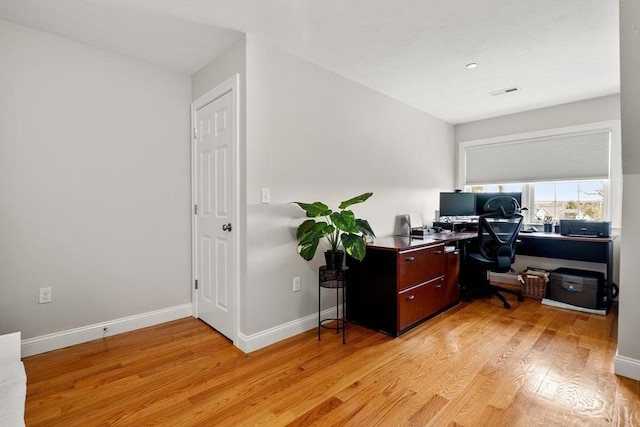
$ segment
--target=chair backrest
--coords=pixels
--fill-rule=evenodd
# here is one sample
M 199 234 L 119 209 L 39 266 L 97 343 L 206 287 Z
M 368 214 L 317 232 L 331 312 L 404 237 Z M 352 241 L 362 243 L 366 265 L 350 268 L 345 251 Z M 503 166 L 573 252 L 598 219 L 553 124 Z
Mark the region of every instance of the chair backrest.
M 479 216 L 478 225 L 477 249 L 486 259 L 493 262 L 492 270 L 498 272 L 508 272 L 515 258 L 515 250 L 518 235 L 523 225 L 523 216 L 520 212 L 520 207 L 514 197 L 498 196 L 487 201 L 483 208 L 485 213 Z

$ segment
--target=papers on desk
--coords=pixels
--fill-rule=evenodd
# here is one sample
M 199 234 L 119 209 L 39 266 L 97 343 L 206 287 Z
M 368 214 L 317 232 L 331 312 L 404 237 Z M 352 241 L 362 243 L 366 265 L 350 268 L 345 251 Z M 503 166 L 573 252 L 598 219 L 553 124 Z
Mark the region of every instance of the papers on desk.
M 409 222 L 411 229 L 420 229 L 424 227 L 424 226 L 421 215 L 418 213 L 410 213 L 409 216 Z

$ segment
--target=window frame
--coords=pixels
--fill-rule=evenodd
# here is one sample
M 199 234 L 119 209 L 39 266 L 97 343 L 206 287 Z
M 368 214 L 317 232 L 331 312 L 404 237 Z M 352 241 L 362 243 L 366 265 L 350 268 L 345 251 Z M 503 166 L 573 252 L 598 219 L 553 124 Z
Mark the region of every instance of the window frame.
M 543 222 L 536 217 L 534 208 L 535 204 L 535 186 L 538 184 L 556 184 L 566 182 L 591 182 L 595 181 L 602 182 L 603 186 L 603 221 L 611 221 L 610 208 L 610 199 L 609 195 L 610 179 L 594 179 L 590 180 L 555 181 L 545 181 L 526 183 L 494 183 L 479 185 L 464 185 L 464 192 L 470 192 L 473 187 L 495 185 L 522 185 L 522 205 L 528 209 L 523 212 L 527 224 L 541 225 Z M 509 192 L 514 191 L 513 189 L 509 189 Z M 557 199 L 553 201 L 557 203 Z M 489 192 L 494 192 L 493 190 Z
M 603 179 L 603 212 L 604 220 L 612 222 L 612 227 L 619 228 L 621 223 L 622 209 L 622 166 L 621 143 L 621 124 L 619 119 L 578 125 L 495 137 L 459 142 L 457 146 L 457 173 L 455 181 L 455 188 L 467 188 L 481 184 L 466 185 L 466 149 L 471 146 L 503 143 L 510 140 L 528 139 L 542 137 L 607 128 L 611 131 L 610 149 L 610 172 L 609 179 Z M 564 181 L 551 180 L 541 176 L 540 179 L 531 182 L 523 183 L 522 197 L 523 205 L 527 207 L 534 206 L 535 198 L 533 187 L 535 183 L 556 182 L 575 182 L 600 180 L 599 178 L 589 179 L 571 179 Z M 531 209 L 524 212 L 526 223 L 539 224 L 533 213 Z M 483 185 L 493 185 L 505 183 L 486 183 Z M 542 157 L 546 153 L 541 153 Z

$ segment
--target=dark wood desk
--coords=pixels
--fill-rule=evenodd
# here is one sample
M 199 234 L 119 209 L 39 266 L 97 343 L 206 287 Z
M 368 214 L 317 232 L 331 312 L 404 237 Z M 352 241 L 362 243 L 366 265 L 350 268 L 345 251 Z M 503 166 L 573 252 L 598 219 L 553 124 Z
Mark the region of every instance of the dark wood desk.
M 367 245 L 367 254 L 361 262 L 347 256 L 347 263 L 349 267 L 347 285 L 347 318 L 351 321 L 372 329 L 384 332 L 395 337 L 405 332 L 438 313 L 458 303 L 459 297 L 458 277 L 459 273 L 459 251 L 454 247 L 447 248 L 443 240 L 434 238 L 418 239 L 407 237 L 395 236 L 375 240 L 373 244 Z
M 516 254 L 522 255 L 582 261 L 606 264 L 606 278 L 608 295 L 610 300 L 613 287 L 613 276 L 614 240 L 618 237 L 615 235 L 608 237 L 588 237 L 568 236 L 552 233 L 534 232 L 536 233 L 520 233 L 519 238 L 521 242 L 516 249 Z
M 606 289 L 609 302 L 613 296 L 614 242 L 617 236 L 613 235 L 609 237 L 591 237 L 567 236 L 556 233 L 535 232 L 531 233 L 520 232 L 519 237 L 520 242 L 517 246 L 515 254 L 530 256 L 581 261 L 606 264 Z M 436 233 L 429 235 L 433 241 L 454 242 L 474 239 L 478 232 L 450 232 L 448 233 Z
M 346 257 L 349 268 L 347 290 L 347 316 L 349 320 L 367 327 L 397 336 L 416 326 L 422 322 L 457 303 L 459 299 L 459 279 L 461 264 L 459 249 L 462 243 L 477 238 L 477 232 L 432 233 L 423 239 L 400 236 L 394 236 L 377 239 L 367 246 L 367 254 L 362 262 Z M 607 292 L 611 301 L 613 273 L 613 243 L 616 236 L 604 238 L 573 237 L 550 233 L 520 233 L 516 254 L 543 257 L 585 261 L 606 264 Z
M 606 277 L 607 293 L 611 301 L 613 285 L 613 272 L 614 242 L 617 236 L 603 237 L 591 237 L 565 236 L 560 234 L 539 232 L 525 233 L 520 232 L 519 237 L 520 242 L 517 246 L 515 254 L 530 256 L 582 261 L 606 264 Z M 472 239 L 477 236 L 477 232 L 454 232 L 450 233 L 437 233 L 432 235 L 434 240 L 449 242 Z
M 464 240 L 470 240 L 476 238 L 478 234 L 477 231 L 458 231 L 460 232 L 438 233 L 434 233 L 430 235 L 433 239 L 446 242 L 456 242 Z
M 434 233 L 427 235 L 430 237 L 421 239 L 407 236 L 393 236 L 378 238 L 371 244 L 367 244 L 367 248 L 372 247 L 382 250 L 396 251 L 411 248 L 417 248 L 442 242 L 455 242 L 463 240 L 469 240 L 477 237 L 477 232 L 452 232 L 448 233 Z

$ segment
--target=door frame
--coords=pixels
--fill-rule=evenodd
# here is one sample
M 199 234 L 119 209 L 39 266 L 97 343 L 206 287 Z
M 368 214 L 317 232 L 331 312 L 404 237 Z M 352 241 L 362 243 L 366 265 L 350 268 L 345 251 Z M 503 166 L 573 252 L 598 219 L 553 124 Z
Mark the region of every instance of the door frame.
M 240 175 L 239 149 L 240 151 L 239 128 L 240 121 L 239 112 L 239 74 L 235 74 L 191 103 L 191 229 L 191 239 L 192 247 L 191 251 L 192 269 L 191 287 L 192 293 L 193 317 L 198 318 L 198 303 L 197 292 L 195 288 L 195 281 L 198 277 L 197 272 L 197 246 L 195 205 L 196 201 L 196 138 L 195 131 L 197 127 L 196 118 L 196 111 L 231 91 L 232 93 L 232 112 L 234 121 L 232 131 L 232 162 L 233 168 L 231 188 L 232 195 L 233 213 L 231 220 L 234 232 L 230 236 L 233 246 L 231 268 L 233 273 L 232 294 L 232 305 L 233 309 L 232 322 L 232 342 L 237 347 L 238 343 L 240 311 L 239 296 L 239 285 L 240 223 L 239 219 L 240 205 L 239 189 Z

